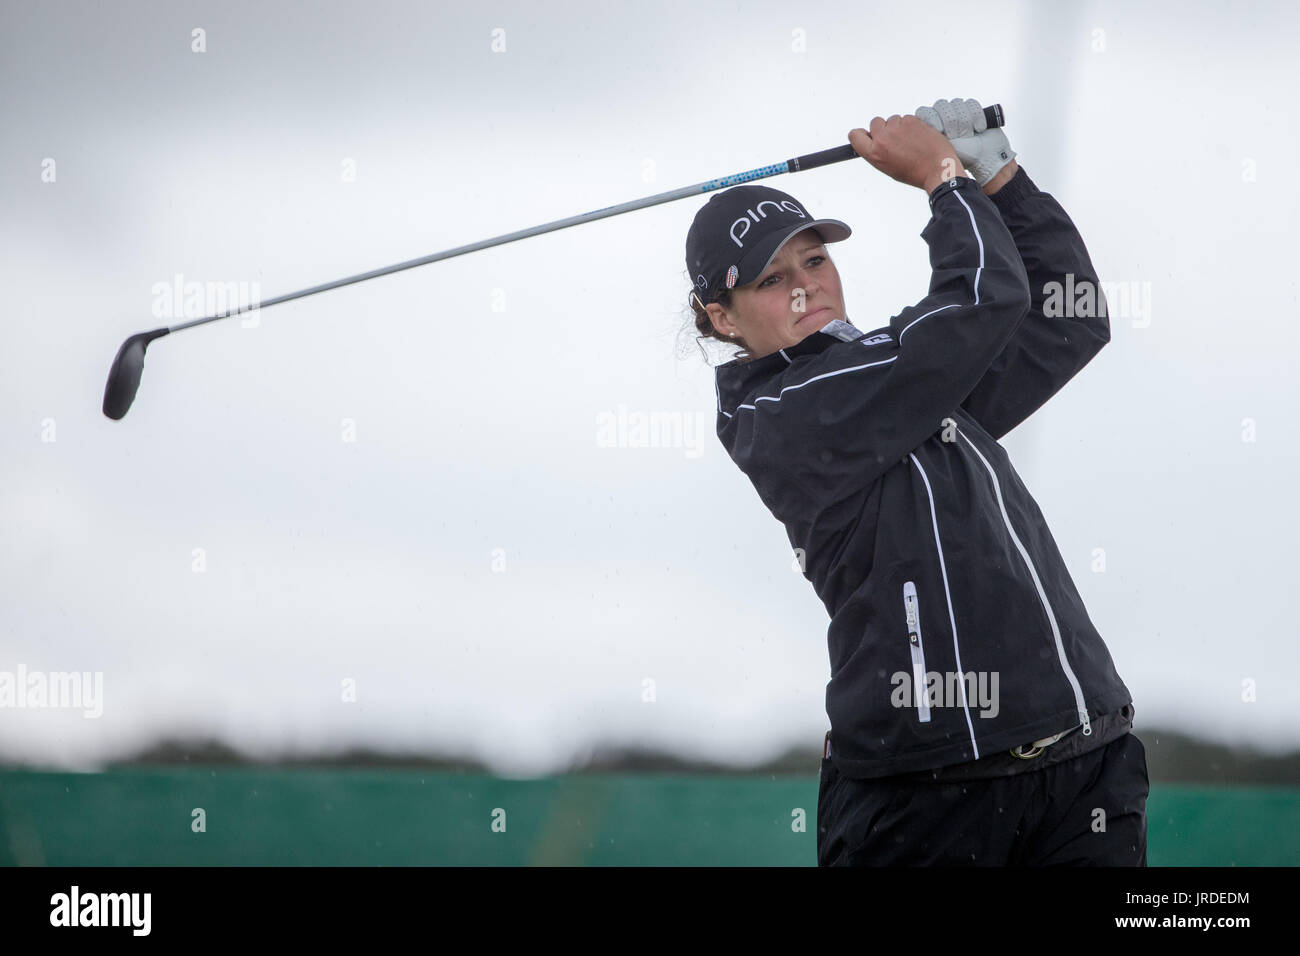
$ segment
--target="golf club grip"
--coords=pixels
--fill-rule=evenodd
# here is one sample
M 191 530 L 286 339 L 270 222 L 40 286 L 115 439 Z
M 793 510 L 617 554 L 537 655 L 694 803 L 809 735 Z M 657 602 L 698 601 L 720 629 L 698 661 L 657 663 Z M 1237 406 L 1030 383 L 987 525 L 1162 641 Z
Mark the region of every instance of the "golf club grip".
M 787 160 L 791 172 L 803 171 L 846 160 L 857 158 L 857 154 L 850 143 Z M 984 108 L 984 114 L 988 128 L 1001 127 L 1006 123 L 1001 104 L 995 104 Z

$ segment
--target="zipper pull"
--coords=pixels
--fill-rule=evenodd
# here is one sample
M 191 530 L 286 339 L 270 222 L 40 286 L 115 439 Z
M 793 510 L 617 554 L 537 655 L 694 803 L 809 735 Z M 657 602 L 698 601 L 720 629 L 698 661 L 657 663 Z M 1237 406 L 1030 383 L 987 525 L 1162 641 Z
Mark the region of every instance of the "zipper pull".
M 919 646 L 919 617 L 916 605 L 917 601 L 914 586 L 909 587 L 910 581 L 904 587 L 905 613 L 910 645 Z
M 1082 732 L 1084 736 L 1091 735 L 1092 730 L 1090 718 L 1086 711 L 1082 712 L 1083 722 L 1083 728 Z

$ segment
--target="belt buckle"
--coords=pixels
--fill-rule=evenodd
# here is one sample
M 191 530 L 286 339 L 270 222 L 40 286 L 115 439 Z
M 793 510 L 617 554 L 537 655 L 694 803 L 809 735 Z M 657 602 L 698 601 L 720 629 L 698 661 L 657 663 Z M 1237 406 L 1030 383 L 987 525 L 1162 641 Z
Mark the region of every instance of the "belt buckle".
M 1021 759 L 1032 759 L 1038 757 L 1046 748 L 1072 732 L 1073 729 L 1061 732 L 1054 735 L 1012 748 L 1009 752 L 1014 756 Z M 1027 748 L 1029 752 L 1022 752 Z

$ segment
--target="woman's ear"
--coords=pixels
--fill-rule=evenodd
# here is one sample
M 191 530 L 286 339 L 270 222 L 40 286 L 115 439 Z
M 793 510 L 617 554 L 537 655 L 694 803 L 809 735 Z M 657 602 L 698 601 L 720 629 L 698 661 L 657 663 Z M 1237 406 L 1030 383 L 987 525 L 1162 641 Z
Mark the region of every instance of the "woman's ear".
M 731 321 L 724 308 L 716 303 L 711 303 L 705 307 L 716 331 L 724 337 L 730 337 L 739 331 Z

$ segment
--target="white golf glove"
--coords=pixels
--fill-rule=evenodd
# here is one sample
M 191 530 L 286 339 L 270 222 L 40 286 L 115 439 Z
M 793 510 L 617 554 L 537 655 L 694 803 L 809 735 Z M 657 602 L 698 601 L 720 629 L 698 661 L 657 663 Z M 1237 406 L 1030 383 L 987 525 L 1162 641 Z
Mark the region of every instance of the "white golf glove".
M 933 107 L 919 107 L 914 114 L 949 138 L 959 158 L 970 172 L 981 188 L 996 176 L 998 172 L 1017 156 L 1002 129 L 996 127 L 989 129 L 980 104 L 974 99 L 941 100 L 935 102 Z

